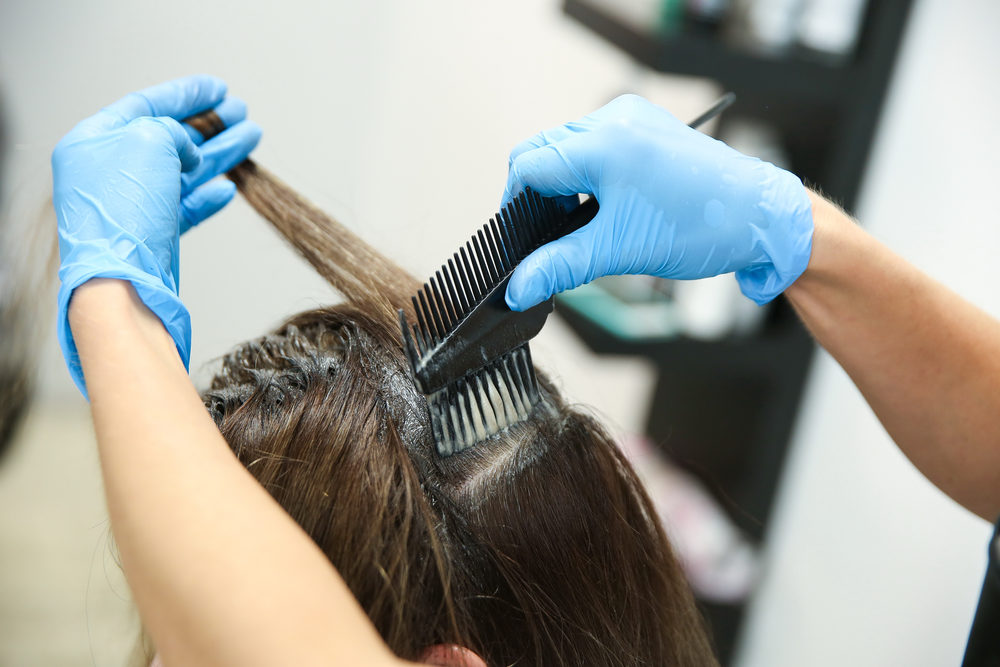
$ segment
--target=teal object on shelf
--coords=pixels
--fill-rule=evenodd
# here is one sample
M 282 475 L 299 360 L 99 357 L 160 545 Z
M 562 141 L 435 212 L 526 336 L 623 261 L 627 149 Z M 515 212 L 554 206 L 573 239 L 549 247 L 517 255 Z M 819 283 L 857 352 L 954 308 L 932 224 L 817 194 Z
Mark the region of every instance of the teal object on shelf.
M 626 300 L 617 294 L 601 281 L 596 281 L 556 296 L 557 307 L 571 309 L 619 339 L 631 341 L 648 341 L 673 339 L 681 334 L 681 325 L 675 302 L 667 297 L 637 301 Z
M 685 4 L 684 0 L 662 0 L 660 10 L 660 16 L 659 31 L 663 34 L 672 34 L 678 32 L 682 29 L 685 10 Z

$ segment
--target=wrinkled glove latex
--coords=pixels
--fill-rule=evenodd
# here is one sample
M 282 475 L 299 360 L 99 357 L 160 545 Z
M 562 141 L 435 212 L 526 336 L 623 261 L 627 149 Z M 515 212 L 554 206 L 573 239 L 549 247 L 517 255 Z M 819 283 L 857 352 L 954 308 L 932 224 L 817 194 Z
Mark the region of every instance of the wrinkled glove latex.
M 528 185 L 545 196 L 593 194 L 601 207 L 596 217 L 582 228 L 535 251 L 516 268 L 505 297 L 512 310 L 524 310 L 558 292 L 579 286 L 605 274 L 646 274 L 675 279 L 696 279 L 735 271 L 742 293 L 762 305 L 781 293 L 805 270 L 810 257 L 813 227 L 810 201 L 799 178 L 766 162 L 740 154 L 723 143 L 690 128 L 659 107 L 637 96 L 625 95 L 580 120 L 540 133 L 512 150 L 504 203 Z
M 186 368 L 190 358 L 191 332 L 190 317 L 179 297 L 179 235 L 227 205 L 236 192 L 231 181 L 210 181 L 244 160 L 260 139 L 260 127 L 247 120 L 245 104 L 234 98 L 226 98 L 226 85 L 218 78 L 200 75 L 167 82 L 127 96 L 81 122 L 60 141 L 52 154 L 53 202 L 57 215 L 61 263 L 59 274 L 61 285 L 58 297 L 58 337 L 73 380 L 87 396 L 77 351 L 66 315 L 74 288 L 95 277 L 130 280 L 145 305 L 158 316 L 173 339 Z M 228 129 L 204 143 L 199 133 L 179 120 L 213 107 Z

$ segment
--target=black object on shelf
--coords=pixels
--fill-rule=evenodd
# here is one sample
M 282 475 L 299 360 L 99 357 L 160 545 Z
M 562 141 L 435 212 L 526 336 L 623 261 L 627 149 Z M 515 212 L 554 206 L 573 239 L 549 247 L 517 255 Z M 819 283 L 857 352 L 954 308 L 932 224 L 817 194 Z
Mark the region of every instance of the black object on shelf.
M 736 523 L 758 544 L 763 540 L 804 385 L 815 346 L 787 302 L 780 298 L 757 335 L 707 342 L 682 337 L 672 340 L 627 340 L 613 335 L 564 303 L 556 310 L 594 352 L 605 354 L 639 355 L 649 359 L 658 367 L 658 381 L 650 407 L 646 433 L 678 463 L 702 478 Z M 777 131 L 794 173 L 851 211 L 855 206 L 912 0 L 870 0 L 853 55 L 839 65 L 824 64 L 795 55 L 767 56 L 742 51 L 701 30 L 660 34 L 644 31 L 622 21 L 605 7 L 581 0 L 564 0 L 564 13 L 646 66 L 661 72 L 710 78 L 737 95 L 738 103 L 721 118 L 719 134 L 725 136 L 727 124 L 740 119 L 764 122 Z M 730 663 L 744 611 L 743 605 L 703 604 L 721 664 Z

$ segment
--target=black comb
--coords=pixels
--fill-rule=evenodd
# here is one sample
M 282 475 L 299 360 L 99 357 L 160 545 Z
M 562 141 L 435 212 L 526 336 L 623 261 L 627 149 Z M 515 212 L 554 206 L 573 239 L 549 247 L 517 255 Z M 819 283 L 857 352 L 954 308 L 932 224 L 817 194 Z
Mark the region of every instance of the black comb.
M 546 198 L 527 188 L 507 205 L 429 279 L 413 299 L 417 322 L 410 327 L 402 310 L 398 311 L 405 348 L 419 390 L 427 396 L 433 432 L 438 452 L 442 457 L 460 452 L 518 422 L 527 419 L 540 397 L 527 341 L 539 333 L 554 305 L 551 298 L 523 312 L 512 312 L 504 301 L 507 285 L 515 267 L 534 250 L 587 224 L 598 212 L 598 202 L 592 197 L 567 212 L 556 199 Z M 735 94 L 728 93 L 689 125 L 694 129 L 734 103 Z
M 539 333 L 554 305 L 551 298 L 523 312 L 512 312 L 505 302 L 506 287 L 515 267 L 534 250 L 583 226 L 593 218 L 599 207 L 593 197 L 567 213 L 556 199 L 542 197 L 528 188 L 509 203 L 438 270 L 412 299 L 417 321 L 411 328 L 401 309 L 400 320 L 405 347 L 419 391 L 427 395 L 435 441 L 442 457 L 458 452 L 526 418 L 538 400 L 538 387 L 527 341 Z

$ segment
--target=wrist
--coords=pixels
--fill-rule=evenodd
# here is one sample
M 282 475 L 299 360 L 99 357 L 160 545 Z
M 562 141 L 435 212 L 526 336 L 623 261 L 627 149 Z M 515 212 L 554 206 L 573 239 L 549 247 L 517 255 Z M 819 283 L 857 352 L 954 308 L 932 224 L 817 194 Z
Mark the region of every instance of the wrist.
M 173 340 L 158 317 L 148 309 L 139 297 L 132 283 L 119 279 L 95 278 L 78 287 L 74 292 L 69 305 L 67 317 L 71 331 L 81 347 L 86 347 L 87 339 L 106 336 L 109 332 L 127 330 L 139 335 L 156 346 L 165 350 L 174 350 Z
M 190 346 L 190 319 L 186 309 L 177 296 L 159 284 L 150 285 L 134 279 L 118 278 L 91 278 L 71 290 L 64 284 L 59 295 L 60 314 L 57 333 L 71 377 L 84 396 L 90 400 L 84 378 L 84 357 L 94 358 L 115 355 L 113 348 L 108 346 L 108 341 L 125 336 L 140 337 L 153 349 L 173 361 L 180 360 L 185 370 L 188 366 Z
M 857 241 L 863 238 L 863 234 L 854 221 L 839 207 L 814 191 L 806 190 L 811 203 L 814 230 L 812 250 L 809 262 L 802 274 L 786 291 L 786 295 L 794 301 L 843 274 L 842 264 L 847 257 L 857 258 L 857 254 L 860 250 Z
M 75 289 L 67 309 L 67 314 L 72 330 L 100 323 L 102 316 L 121 316 L 126 314 L 131 306 L 131 286 L 129 282 L 121 279 L 103 278 L 94 278 L 82 284 Z
M 811 257 L 814 230 L 812 204 L 807 190 L 795 175 L 768 163 L 756 161 L 755 171 L 758 176 L 753 192 L 754 214 L 748 217 L 754 258 L 746 267 L 736 271 L 736 278 L 743 294 L 760 305 L 767 303 L 783 292 L 799 278 L 806 269 Z

